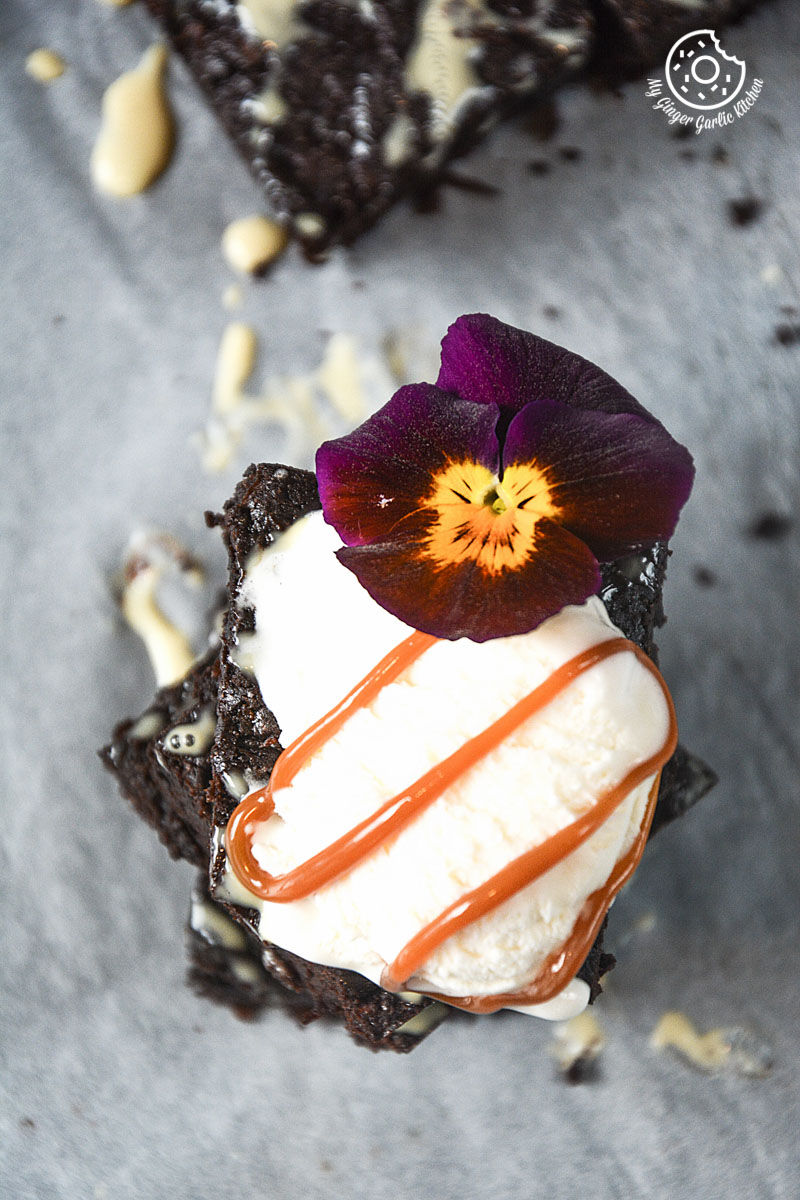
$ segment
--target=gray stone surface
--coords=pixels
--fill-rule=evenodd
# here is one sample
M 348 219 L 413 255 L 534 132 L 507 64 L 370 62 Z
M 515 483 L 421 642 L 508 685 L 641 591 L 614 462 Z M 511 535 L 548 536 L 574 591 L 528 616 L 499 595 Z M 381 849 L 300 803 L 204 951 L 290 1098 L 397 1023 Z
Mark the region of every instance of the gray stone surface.
M 108 582 L 133 526 L 168 526 L 207 559 L 218 582 L 222 556 L 200 513 L 223 502 L 247 461 L 281 454 L 279 430 L 251 430 L 228 472 L 208 477 L 187 441 L 205 422 L 228 273 L 218 247 L 225 222 L 259 207 L 257 193 L 177 63 L 169 71 L 181 136 L 171 169 L 147 195 L 116 203 L 92 193 L 87 166 L 104 86 L 135 61 L 154 34 L 143 13 L 74 0 L 55 6 L 13 0 L 3 6 L 0 74 L 2 204 L 3 558 L 2 890 L 4 895 L 0 1193 L 17 1198 L 371 1197 L 598 1197 L 796 1197 L 800 857 L 798 803 L 798 346 L 775 344 L 775 325 L 797 319 L 798 293 L 798 10 L 791 0 L 777 2 L 723 39 L 765 83 L 756 108 L 725 131 L 678 141 L 635 83 L 619 99 L 575 89 L 561 99 L 562 130 L 545 146 L 515 125 L 502 129 L 464 168 L 501 188 L 494 199 L 448 191 L 436 216 L 399 210 L 356 248 L 313 270 L 291 252 L 263 284 L 246 284 L 243 316 L 260 331 L 264 375 L 314 367 L 328 331 L 355 331 L 365 354 L 377 355 L 388 331 L 416 337 L 421 364 L 457 313 L 479 309 L 538 331 L 598 361 L 655 412 L 696 454 L 699 480 L 674 544 L 661 653 L 686 741 L 716 766 L 722 782 L 696 813 L 659 836 L 612 915 L 611 940 L 622 960 L 596 1013 L 609 1037 L 597 1081 L 571 1089 L 555 1075 L 548 1026 L 516 1016 L 449 1023 L 410 1057 L 371 1056 L 322 1023 L 301 1031 L 277 1013 L 246 1026 L 183 988 L 182 930 L 190 880 L 118 798 L 94 755 L 114 719 L 145 704 L 153 685 L 139 644 L 119 623 Z M 760 1029 L 775 1048 L 770 1078 L 705 1077 L 647 1044 L 660 1013 L 676 1006 L 703 1028 L 744 1022 Z M 70 68 L 47 89 L 24 75 L 24 55 L 42 43 L 63 52 Z M 746 530 L 766 510 L 792 515 L 796 523 L 781 541 L 754 540 Z M 761 217 L 743 228 L 729 223 L 728 202 L 752 193 L 765 201 Z M 530 159 L 551 162 L 549 175 L 528 173 Z M 561 146 L 580 147 L 581 161 L 562 160 Z M 713 572 L 713 587 L 698 584 L 697 568 Z

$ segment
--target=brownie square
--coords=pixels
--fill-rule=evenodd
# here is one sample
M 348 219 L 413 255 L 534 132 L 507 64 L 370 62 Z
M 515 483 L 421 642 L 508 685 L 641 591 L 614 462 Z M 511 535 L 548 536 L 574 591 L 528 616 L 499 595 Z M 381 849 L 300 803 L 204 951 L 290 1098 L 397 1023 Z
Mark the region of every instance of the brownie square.
M 281 750 L 279 726 L 252 677 L 235 663 L 233 653 L 240 635 L 253 630 L 254 614 L 237 603 L 249 556 L 306 513 L 320 508 L 314 474 L 278 464 L 251 465 L 221 514 L 207 514 L 208 525 L 220 527 L 229 554 L 229 599 L 220 644 L 195 666 L 181 683 L 161 690 L 140 719 L 121 723 L 101 756 L 138 812 L 156 829 L 173 857 L 185 857 L 203 870 L 194 899 L 188 937 L 191 957 L 190 980 L 203 994 L 249 1014 L 287 998 L 291 1009 L 304 1021 L 323 1014 L 340 1020 L 361 1045 L 407 1051 L 450 1011 L 426 999 L 413 1004 L 354 973 L 309 962 L 258 937 L 258 913 L 213 899 L 225 861 L 220 836 L 238 800 L 257 781 L 267 779 Z M 669 548 L 661 542 L 650 550 L 604 566 L 601 597 L 614 623 L 655 660 L 654 630 L 664 621 L 661 599 Z M 716 777 L 705 764 L 680 746 L 662 772 L 653 831 L 685 812 L 712 787 Z M 176 726 L 198 721 L 213 706 L 217 725 L 211 744 L 199 744 L 193 757 L 171 751 L 170 735 Z M 603 950 L 602 930 L 579 974 L 589 985 L 592 999 L 601 991 L 600 980 L 615 960 Z M 213 931 L 230 927 L 242 936 L 216 937 Z
M 250 0 L 144 0 L 179 53 L 261 186 L 274 216 L 287 225 L 311 258 L 321 256 L 333 243 L 351 244 L 404 195 L 427 196 L 446 175 L 447 164 L 473 147 L 499 119 L 516 110 L 542 102 L 564 84 L 581 77 L 617 84 L 662 64 L 670 45 L 685 32 L 728 22 L 754 7 L 759 0 L 700 0 L 690 5 L 673 0 L 306 0 L 265 3 Z

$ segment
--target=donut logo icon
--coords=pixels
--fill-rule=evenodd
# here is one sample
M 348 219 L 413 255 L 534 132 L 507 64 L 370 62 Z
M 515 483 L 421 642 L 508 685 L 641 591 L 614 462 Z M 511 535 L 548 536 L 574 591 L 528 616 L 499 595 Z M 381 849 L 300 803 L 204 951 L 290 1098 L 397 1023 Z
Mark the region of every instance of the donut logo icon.
M 744 62 L 723 50 L 713 30 L 695 30 L 679 39 L 673 46 L 666 61 L 666 82 L 671 92 L 680 103 L 692 109 L 703 110 L 719 109 L 732 102 L 740 92 L 745 80 L 746 67 Z

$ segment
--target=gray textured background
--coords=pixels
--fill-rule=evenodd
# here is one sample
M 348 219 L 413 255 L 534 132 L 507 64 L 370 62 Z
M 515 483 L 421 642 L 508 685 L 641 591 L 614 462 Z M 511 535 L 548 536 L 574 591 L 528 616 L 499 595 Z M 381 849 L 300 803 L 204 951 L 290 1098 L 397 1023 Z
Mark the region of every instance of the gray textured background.
M 650 407 L 697 455 L 698 482 L 674 545 L 661 650 L 686 742 L 714 763 L 722 782 L 696 813 L 658 837 L 612 917 L 611 939 L 622 961 L 597 1012 L 609 1039 L 598 1081 L 571 1089 L 555 1075 L 548 1025 L 512 1016 L 446 1025 L 409 1058 L 370 1055 L 322 1023 L 302 1031 L 277 1014 L 246 1026 L 183 988 L 182 932 L 190 879 L 119 799 L 93 754 L 115 719 L 145 705 L 153 688 L 142 649 L 117 618 L 108 583 L 132 527 L 149 523 L 175 530 L 221 574 L 221 551 L 199 514 L 225 500 L 247 460 L 280 454 L 280 436 L 252 432 L 228 473 L 207 477 L 187 441 L 206 419 L 226 281 L 218 240 L 225 223 L 258 207 L 256 191 L 176 62 L 169 73 L 181 136 L 172 168 L 149 194 L 119 203 L 93 194 L 87 168 L 104 86 L 135 61 L 154 34 L 143 13 L 66 0 L 58 6 L 13 0 L 3 6 L 1 106 L 3 319 L 0 323 L 4 481 L 3 556 L 2 888 L 4 895 L 0 1193 L 12 1197 L 183 1198 L 279 1196 L 460 1197 L 795 1197 L 798 1193 L 798 837 L 797 526 L 780 541 L 752 540 L 746 529 L 765 510 L 798 515 L 797 372 L 800 348 L 775 344 L 774 329 L 798 303 L 798 12 L 791 0 L 775 3 L 726 39 L 765 85 L 756 108 L 726 131 L 677 141 L 635 84 L 619 99 L 575 90 L 562 97 L 562 130 L 545 146 L 514 125 L 501 131 L 465 168 L 502 189 L 494 199 L 448 191 L 439 214 L 422 218 L 400 209 L 356 248 L 313 270 L 291 252 L 263 284 L 247 284 L 244 315 L 260 331 L 265 374 L 314 367 L 327 330 L 355 331 L 370 354 L 389 330 L 416 331 L 426 356 L 457 313 L 480 309 L 545 334 L 596 360 Z M 743 1022 L 759 1027 L 775 1047 L 775 1068 L 767 1080 L 703 1076 L 647 1045 L 659 1014 L 682 1007 L 700 1027 Z M 41 43 L 64 53 L 69 73 L 47 89 L 24 76 L 24 55 Z M 767 202 L 761 219 L 741 229 L 728 221 L 727 201 L 750 193 Z M 553 164 L 543 178 L 525 171 L 534 157 Z M 699 586 L 696 567 L 714 572 L 715 586 Z M 563 161 L 561 146 L 581 148 L 580 162 Z M 649 934 L 635 928 L 646 913 L 658 917 Z M 728 149 L 728 166 L 712 161 L 717 145 Z

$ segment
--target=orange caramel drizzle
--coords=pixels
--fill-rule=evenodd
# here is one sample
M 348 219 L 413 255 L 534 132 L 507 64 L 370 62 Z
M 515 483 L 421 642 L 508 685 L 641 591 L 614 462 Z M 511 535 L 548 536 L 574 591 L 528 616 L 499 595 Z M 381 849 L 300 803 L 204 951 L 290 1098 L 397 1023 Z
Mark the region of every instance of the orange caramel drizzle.
M 275 902 L 290 902 L 308 895 L 350 868 L 414 815 L 408 808 L 409 797 L 405 793 L 390 800 L 373 814 L 312 858 L 284 875 L 272 876 L 263 869 L 252 854 L 250 832 L 252 824 L 266 821 L 274 810 L 273 792 L 289 785 L 306 761 L 323 745 L 334 736 L 355 711 L 369 704 L 380 691 L 394 680 L 438 639 L 416 631 L 386 655 L 345 697 L 341 702 L 296 739 L 278 758 L 267 786 L 246 797 L 232 813 L 227 826 L 225 840 L 228 859 L 237 878 L 250 891 L 261 898 Z
M 245 798 L 233 812 L 224 839 L 229 862 L 237 878 L 252 893 L 271 902 L 288 902 L 308 896 L 353 867 L 433 803 L 456 780 L 585 672 L 612 655 L 623 651 L 632 652 L 660 684 L 668 707 L 670 732 L 662 749 L 629 771 L 620 783 L 606 791 L 590 810 L 538 846 L 515 859 L 494 876 L 460 898 L 414 936 L 384 972 L 382 983 L 388 990 L 400 990 L 444 940 L 482 917 L 556 865 L 589 838 L 635 787 L 666 762 L 677 743 L 677 727 L 671 697 L 656 667 L 637 646 L 623 637 L 606 640 L 571 658 L 491 725 L 326 848 L 283 875 L 272 876 L 259 865 L 251 850 L 252 827 L 268 819 L 274 810 L 273 792 L 289 785 L 306 761 L 342 727 L 354 712 L 365 706 L 437 640 L 429 635 L 414 633 L 385 657 L 335 708 L 308 729 L 279 757 L 268 785 Z M 477 1012 L 487 1012 L 511 1004 L 537 1004 L 559 992 L 586 956 L 611 901 L 635 869 L 647 838 L 658 788 L 656 778 L 637 840 L 615 867 L 607 883 L 588 898 L 564 948 L 549 958 L 535 980 L 520 992 L 484 997 L 435 996 L 439 1000 Z
M 645 846 L 655 808 L 660 780 L 660 770 L 649 792 L 647 808 L 638 834 L 632 846 L 617 863 L 606 883 L 587 898 L 572 930 L 564 945 L 549 956 L 533 981 L 518 991 L 474 996 L 452 996 L 423 989 L 429 997 L 476 1014 L 487 1014 L 509 1006 L 527 1006 L 543 1003 L 558 994 L 575 975 L 586 958 L 613 900 L 637 867 Z M 391 972 L 403 969 L 399 962 L 413 945 L 413 939 L 387 969 L 380 983 L 389 990 L 397 990 L 388 987 Z M 428 932 L 438 922 L 431 922 L 418 937 Z M 491 880 L 483 887 L 491 887 Z M 413 982 L 402 986 L 413 987 Z

